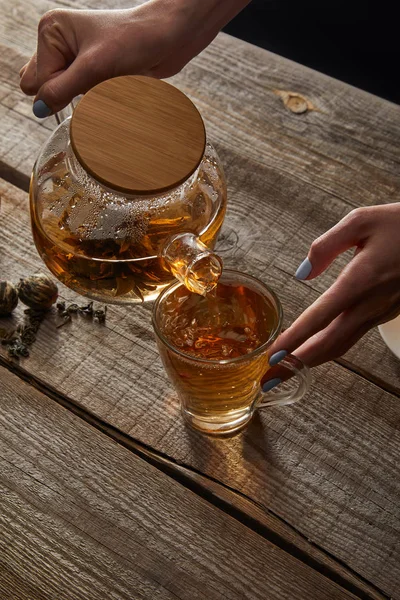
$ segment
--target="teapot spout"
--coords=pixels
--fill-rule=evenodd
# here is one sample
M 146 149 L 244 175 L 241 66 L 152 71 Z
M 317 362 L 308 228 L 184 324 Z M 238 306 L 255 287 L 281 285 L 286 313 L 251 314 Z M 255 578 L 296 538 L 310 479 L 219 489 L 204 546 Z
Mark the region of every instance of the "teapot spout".
M 164 244 L 161 254 L 168 267 L 176 279 L 183 283 L 189 291 L 202 295 L 206 295 L 216 286 L 221 275 L 223 266 L 222 259 L 207 247 L 197 236 L 192 233 L 179 233 L 168 238 Z

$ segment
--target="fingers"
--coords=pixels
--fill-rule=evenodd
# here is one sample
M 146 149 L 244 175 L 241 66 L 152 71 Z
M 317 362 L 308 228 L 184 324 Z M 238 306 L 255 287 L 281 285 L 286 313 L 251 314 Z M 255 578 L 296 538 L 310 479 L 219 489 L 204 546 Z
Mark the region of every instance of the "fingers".
M 29 63 L 27 63 L 20 69 L 19 74 L 20 78 L 22 78 L 24 74 Z
M 296 350 L 296 355 L 299 359 L 310 367 L 314 367 L 339 357 L 346 353 L 374 324 L 370 321 L 362 322 L 357 317 L 356 311 L 363 310 L 358 306 L 352 310 L 342 314 L 338 317 L 324 330 L 318 333 L 303 344 L 300 348 Z
M 49 114 L 56 113 L 69 104 L 73 98 L 88 91 L 92 87 L 101 81 L 105 78 L 99 71 L 90 67 L 90 61 L 86 59 L 84 55 L 79 55 L 67 69 L 60 73 L 54 76 L 43 84 L 38 91 L 35 104 L 39 101 L 43 102 L 49 109 Z
M 260 384 L 264 391 L 268 391 L 276 386 L 271 384 L 267 390 L 264 385 L 272 381 L 272 383 L 278 385 L 294 376 L 295 373 L 291 370 L 279 364 L 275 366 L 273 366 L 266 371 L 260 380 Z
M 42 18 L 39 24 L 37 51 L 37 76 L 38 89 L 57 74 L 63 71 L 73 62 L 75 56 L 70 47 L 62 30 L 69 26 L 66 18 L 65 11 L 53 10 L 45 14 Z
M 271 354 L 283 350 L 289 353 L 297 349 L 310 338 L 325 328 L 342 313 L 363 300 L 367 289 L 371 288 L 370 283 L 373 277 L 372 268 L 369 260 L 365 260 L 361 251 L 342 272 L 334 284 L 300 315 L 296 321 L 281 335 L 271 348 Z
M 36 75 L 37 73 L 37 54 L 35 53 L 27 64 L 23 66 L 20 72 L 20 86 L 22 91 L 27 95 L 31 96 L 36 94 L 39 88 Z
M 296 356 L 306 364 L 311 367 L 319 365 L 339 357 L 346 353 L 363 335 L 373 327 L 394 317 L 400 312 L 400 303 L 387 310 L 383 310 L 377 307 L 375 301 L 368 298 L 340 315 L 326 328 L 305 342 L 301 347 L 296 350 Z
M 323 330 L 314 335 L 301 346 L 295 350 L 295 356 L 309 367 L 314 367 L 339 357 L 346 353 L 367 331 L 379 324 L 397 317 L 400 313 L 400 294 L 392 304 L 386 309 L 377 308 L 376 302 L 368 298 L 341 314 Z M 281 364 L 276 364 L 268 369 L 261 379 L 261 386 L 265 389 L 265 384 L 273 384 L 270 389 L 279 383 L 293 377 L 293 372 L 286 368 Z M 280 352 L 276 354 L 285 356 L 285 353 Z
M 327 327 L 313 336 L 295 351 L 295 356 L 300 359 L 303 363 L 309 367 L 314 367 L 339 357 L 346 353 L 375 323 L 371 320 L 365 321 L 365 307 L 361 304 L 346 312 L 340 315 Z M 293 376 L 293 372 L 278 364 L 269 369 L 264 375 L 261 380 L 261 385 L 265 392 L 275 387 L 275 382 L 282 383 Z M 266 385 L 271 387 L 265 388 Z
M 308 339 L 299 347 L 295 351 L 295 355 L 305 364 L 310 367 L 314 367 L 339 357 L 346 353 L 360 338 L 372 328 L 396 317 L 400 314 L 400 293 L 394 296 L 382 298 L 368 297 L 342 313 L 325 328 Z M 268 371 L 268 380 L 272 371 L 278 368 L 279 364 Z
M 312 279 L 322 273 L 333 261 L 338 255 L 355 246 L 359 247 L 363 245 L 368 234 L 367 225 L 368 209 L 363 208 L 354 210 L 350 213 L 336 225 L 313 242 L 307 257 L 299 267 L 296 273 L 296 278 L 301 280 Z
M 63 11 L 55 10 L 47 12 L 41 19 L 38 28 L 38 35 L 37 50 L 28 63 L 20 70 L 20 86 L 23 92 L 28 95 L 36 95 L 41 86 L 56 73 L 62 71 L 73 58 L 70 49 L 63 36 L 60 24 L 63 18 Z
M 67 10 L 52 10 L 45 14 L 40 21 L 38 29 L 38 36 L 37 51 L 30 60 L 20 71 L 20 86 L 23 92 L 29 95 L 37 95 L 33 109 L 34 113 L 39 117 L 47 116 L 59 109 L 60 105 L 64 106 L 74 97 L 66 93 L 61 99 L 57 97 L 57 90 L 65 87 L 62 82 L 47 84 L 57 77 L 62 75 L 75 58 L 72 50 L 63 33 L 63 29 L 69 28 Z
M 309 307 L 302 314 L 279 338 L 271 348 L 271 355 L 278 351 L 284 350 L 289 353 L 293 352 L 313 336 L 326 329 L 337 317 L 362 300 L 373 274 L 371 270 L 369 257 L 364 257 L 362 250 L 352 260 L 342 272 L 334 284 Z M 300 266 L 296 274 L 297 279 L 311 279 L 323 272 L 339 254 L 354 246 L 361 250 L 369 234 L 367 209 L 358 209 L 351 212 L 335 226 L 312 243 L 308 257 Z

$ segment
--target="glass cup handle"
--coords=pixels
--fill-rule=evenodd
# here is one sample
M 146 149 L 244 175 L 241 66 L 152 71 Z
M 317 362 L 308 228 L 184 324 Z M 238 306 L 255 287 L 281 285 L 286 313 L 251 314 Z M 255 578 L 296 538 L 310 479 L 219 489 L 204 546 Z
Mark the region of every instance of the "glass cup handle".
M 302 399 L 310 388 L 311 382 L 311 378 L 310 369 L 297 358 L 293 355 L 289 354 L 276 365 L 269 370 L 268 375 L 273 370 L 273 377 L 269 377 L 269 381 L 277 377 L 283 382 L 295 377 L 298 384 L 294 389 L 280 389 L 280 384 L 275 388 L 267 392 L 261 392 L 261 399 L 257 404 L 256 409 L 278 405 L 282 406 L 292 404 Z

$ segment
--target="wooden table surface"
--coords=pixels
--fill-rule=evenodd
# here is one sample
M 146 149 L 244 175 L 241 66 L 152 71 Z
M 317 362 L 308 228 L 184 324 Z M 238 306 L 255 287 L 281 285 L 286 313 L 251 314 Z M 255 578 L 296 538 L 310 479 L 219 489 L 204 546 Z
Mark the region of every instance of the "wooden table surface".
M 292 407 L 272 408 L 256 417 L 245 431 L 229 439 L 212 439 L 186 429 L 180 417 L 178 402 L 161 365 L 150 323 L 151 306 L 110 307 L 105 326 L 78 319 L 58 330 L 56 311 L 49 312 L 28 358 L 12 362 L 0 346 L 0 597 L 7 599 L 116 598 L 245 599 L 400 598 L 400 362 L 387 350 L 375 329 L 341 359 L 314 369 L 313 388 L 304 401 Z M 292 276 L 313 240 L 354 208 L 399 200 L 400 107 L 223 34 L 172 81 L 193 99 L 205 118 L 208 136 L 220 154 L 228 177 L 229 209 L 217 248 L 227 265 L 256 276 L 272 286 L 281 297 L 288 324 L 332 283 L 350 256 L 348 252 L 314 282 L 298 282 Z M 53 117 L 39 123 L 18 86 L 18 71 L 34 50 L 37 23 L 42 13 L 53 7 L 117 7 L 111 0 L 13 2 L 0 1 L 0 278 L 14 281 L 44 268 L 34 247 L 29 224 L 27 191 L 30 173 L 40 147 L 56 124 Z M 314 109 L 297 115 L 285 106 L 281 92 L 301 93 Z M 1 319 L 0 327 L 12 327 L 23 313 L 18 307 L 14 319 Z M 69 301 L 79 297 L 60 284 L 61 297 Z M 134 5 L 131 0 L 123 0 L 118 6 Z

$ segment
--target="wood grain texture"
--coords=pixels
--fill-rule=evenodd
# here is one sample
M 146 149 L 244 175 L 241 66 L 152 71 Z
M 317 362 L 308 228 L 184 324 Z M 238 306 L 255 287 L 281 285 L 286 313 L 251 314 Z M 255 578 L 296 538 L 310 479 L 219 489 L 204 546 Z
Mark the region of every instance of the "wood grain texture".
M 0 356 L 0 364 L 41 392 L 95 428 L 175 480 L 270 541 L 276 546 L 308 565 L 363 600 L 385 600 L 387 596 L 358 576 L 342 563 L 340 563 L 297 531 L 282 519 L 243 494 L 191 468 L 178 463 L 153 449 L 137 441 L 73 403 L 69 399 L 47 384 L 30 375 L 19 366 L 5 362 Z
M 21 366 L 29 373 L 59 390 L 77 404 L 137 440 L 170 457 L 175 461 L 214 478 L 230 488 L 237 490 L 288 523 L 291 527 L 388 594 L 395 596 L 400 586 L 399 523 L 400 518 L 398 464 L 400 449 L 400 407 L 398 398 L 335 364 L 329 364 L 314 370 L 315 380 L 312 391 L 301 405 L 281 409 L 269 409 L 256 418 L 246 432 L 231 439 L 212 440 L 187 430 L 181 421 L 177 399 L 167 380 L 157 353 L 150 322 L 150 305 L 129 308 L 110 307 L 106 326 L 99 326 L 80 319 L 58 330 L 56 313 L 51 312 L 42 327 L 28 360 L 21 360 Z M 26 194 L 3 182 L 0 230 L 0 270 L 2 277 L 14 279 L 44 268 L 34 248 L 29 231 Z M 272 265 L 264 271 L 256 249 L 246 253 L 246 238 L 242 247 L 235 247 L 236 259 L 277 290 L 291 320 L 300 305 L 315 297 L 315 292 Z M 62 286 L 62 296 L 72 301 L 77 295 Z M 232 232 L 220 242 L 229 249 Z
M 223 240 L 222 254 L 227 264 L 261 277 L 272 274 L 272 266 L 291 276 L 307 253 L 311 242 L 355 207 L 399 200 L 400 180 L 399 171 L 400 107 L 221 33 L 213 43 L 179 74 L 170 80 L 195 102 L 205 121 L 209 138 L 217 147 L 226 170 L 228 185 L 228 215 Z M 0 174 L 26 189 L 34 159 L 56 121 L 52 118 L 40 123 L 31 114 L 31 100 L 22 95 L 18 87 L 18 72 L 35 46 L 37 21 L 49 8 L 66 5 L 43 1 L 27 6 L 25 0 L 19 0 L 14 5 L 0 6 L 0 42 L 3 46 L 0 55 L 0 111 L 2 134 L 0 141 Z M 350 367 L 391 390 L 400 392 L 400 370 L 396 360 L 385 347 L 378 332 L 373 330 L 345 356 Z M 338 259 L 322 276 L 310 283 L 300 284 L 310 289 L 301 293 L 293 318 L 332 283 L 349 258 L 347 254 Z M 318 110 L 297 114 L 290 112 L 276 93 L 277 89 L 301 92 Z M 98 4 L 99 8 L 116 6 L 106 0 Z M 84 7 L 71 1 L 66 6 Z
M 195 599 L 249 598 L 348 599 L 355 597 L 201 499 L 106 437 L 2 368 L 0 374 L 0 395 L 2 399 L 0 418 L 1 553 L 0 592 L 3 598 L 48 599 L 102 598 Z
M 154 342 L 149 326 L 149 306 L 129 310 L 112 308 L 106 328 L 94 328 L 85 323 L 75 323 L 69 331 L 55 330 L 54 320 L 44 327 L 26 367 L 38 377 L 49 381 L 73 399 L 128 433 L 192 467 L 212 475 L 270 509 L 297 530 L 395 597 L 400 587 L 399 562 L 398 453 L 399 399 L 334 364 L 315 370 L 317 382 L 307 401 L 296 407 L 264 413 L 246 433 L 230 441 L 210 442 L 182 429 L 177 404 L 154 352 Z M 226 263 L 257 276 L 273 286 L 281 296 L 289 323 L 332 282 L 349 257 L 341 257 L 329 271 L 312 284 L 293 282 L 292 274 L 307 252 L 311 242 L 354 207 L 399 200 L 399 107 L 391 104 L 223 34 L 172 81 L 192 98 L 205 119 L 209 139 L 215 142 L 226 168 L 230 205 L 219 249 Z M 0 6 L 0 115 L 1 121 L 0 158 L 9 178 L 19 183 L 27 181 L 33 161 L 53 122 L 37 123 L 31 113 L 31 100 L 23 98 L 17 87 L 17 72 L 34 48 L 38 16 L 57 3 L 39 1 L 32 6 L 22 1 Z M 346 355 L 346 365 L 399 394 L 400 368 L 374 330 Z M 11 277 L 39 265 L 27 234 L 15 244 L 15 234 L 22 226 L 17 210 L 26 211 L 26 200 L 13 191 L 16 201 L 11 212 L 14 229 L 1 231 L 2 252 L 0 268 Z M 286 109 L 276 90 L 300 92 L 319 110 L 296 115 Z
M 139 76 L 125 76 L 115 78 L 101 83 L 87 93 L 78 104 L 71 121 L 71 144 L 80 162 L 91 175 L 106 185 L 123 193 L 134 194 L 159 193 L 180 185 L 192 175 L 199 165 L 204 153 L 206 140 L 204 124 L 198 111 L 190 99 L 174 86 L 155 78 Z

